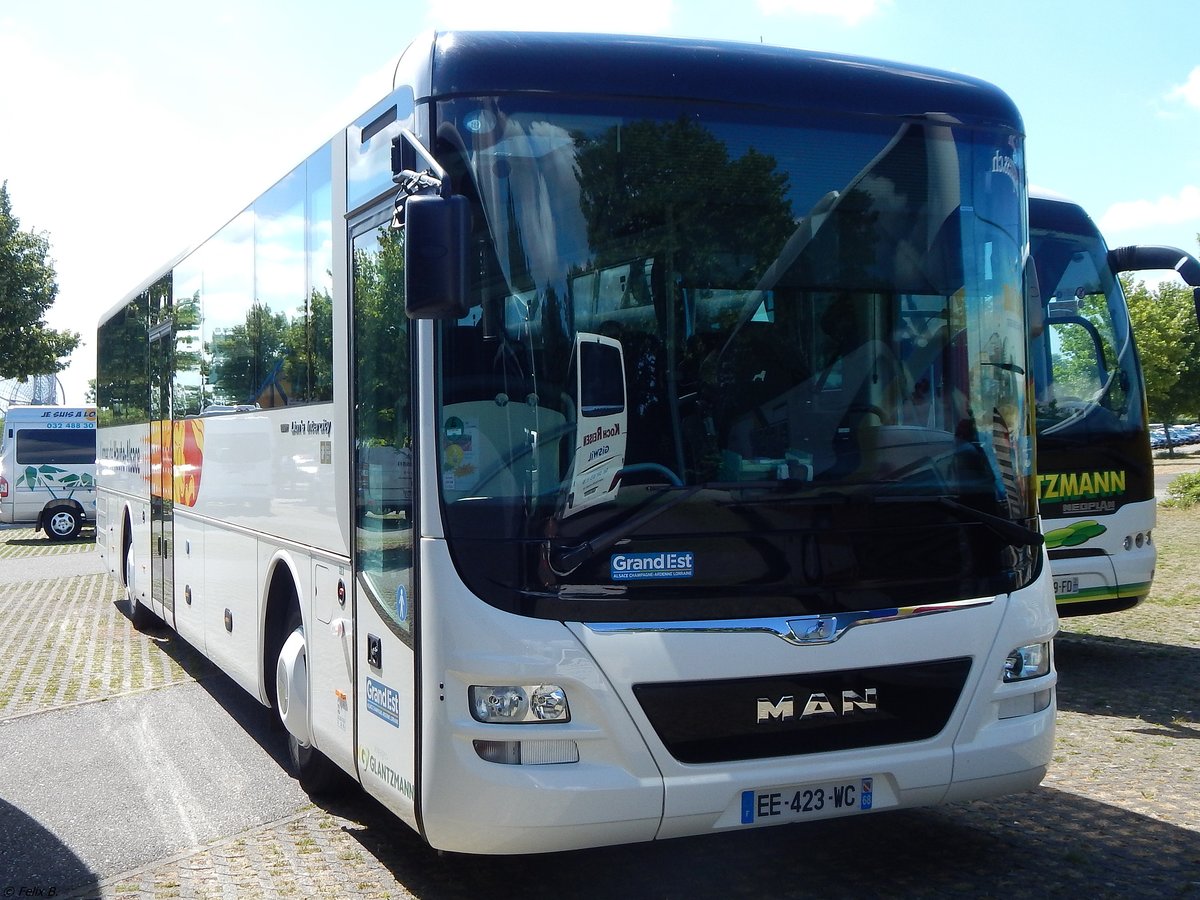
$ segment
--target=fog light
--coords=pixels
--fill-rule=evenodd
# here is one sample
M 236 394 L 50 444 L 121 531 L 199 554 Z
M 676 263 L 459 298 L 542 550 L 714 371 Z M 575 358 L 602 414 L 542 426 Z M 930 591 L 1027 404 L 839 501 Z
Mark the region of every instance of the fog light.
M 1143 547 L 1145 539 L 1144 533 L 1137 533 L 1135 540 L 1135 544 L 1139 549 Z
M 485 761 L 506 765 L 542 765 L 575 763 L 579 761 L 578 745 L 572 740 L 496 741 L 475 740 L 473 744 L 478 756 Z
M 1040 643 L 1022 646 L 1011 651 L 1005 661 L 1003 679 L 1007 683 L 1020 681 L 1043 676 L 1048 674 L 1050 666 L 1050 643 Z
M 477 740 L 472 743 L 480 758 L 486 761 L 498 764 L 515 765 L 520 765 L 520 741 L 487 741 Z
M 1047 708 L 1051 702 L 1052 692 L 1048 689 L 1004 699 L 998 704 L 997 715 L 999 719 L 1008 719 L 1037 713 Z
M 469 706 L 473 718 L 482 723 L 566 722 L 570 720 L 569 708 L 565 691 L 557 685 L 542 684 L 538 685 L 473 685 L 468 688 Z
M 1127 536 L 1124 538 L 1123 545 L 1124 549 L 1127 551 L 1131 550 L 1133 546 L 1133 539 L 1131 536 Z

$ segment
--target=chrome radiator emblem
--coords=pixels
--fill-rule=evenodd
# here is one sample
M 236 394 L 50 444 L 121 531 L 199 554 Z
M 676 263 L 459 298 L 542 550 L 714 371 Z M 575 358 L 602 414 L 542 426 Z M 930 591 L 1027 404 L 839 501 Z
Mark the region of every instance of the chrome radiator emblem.
M 860 692 L 852 690 L 842 690 L 839 697 L 835 692 L 833 701 L 826 692 L 816 692 L 809 694 L 797 718 L 796 711 L 796 698 L 792 695 L 785 696 L 776 701 L 772 701 L 768 698 L 757 698 L 757 723 L 773 721 L 782 722 L 794 719 L 826 715 L 847 717 L 858 712 L 872 712 L 878 709 L 878 689 L 874 687 L 867 687 Z M 834 701 L 840 699 L 840 706 Z
M 802 644 L 830 643 L 839 637 L 837 617 L 828 617 L 809 617 L 788 620 L 787 624 L 791 633 L 785 639 Z

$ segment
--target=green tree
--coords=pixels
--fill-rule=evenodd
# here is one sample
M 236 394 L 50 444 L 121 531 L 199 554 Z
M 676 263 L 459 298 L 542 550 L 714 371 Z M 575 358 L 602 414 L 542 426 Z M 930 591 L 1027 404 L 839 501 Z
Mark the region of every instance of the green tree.
M 213 357 L 209 377 L 216 403 L 234 404 L 255 403 L 261 394 L 278 375 L 282 365 L 288 324 L 287 313 L 274 313 L 267 305 L 255 302 L 247 312 L 245 322 L 215 333 L 209 349 Z
M 305 304 L 291 320 L 285 338 L 286 358 L 283 369 L 283 375 L 292 392 L 292 396 L 298 400 L 311 401 L 331 401 L 333 394 L 332 360 L 333 356 L 332 313 L 333 301 L 328 291 L 314 288 Z
M 753 284 L 795 228 L 788 198 L 788 176 L 778 170 L 775 159 L 752 148 L 733 160 L 726 145 L 703 125 L 685 118 L 669 123 L 636 122 L 611 129 L 605 139 L 593 143 L 581 137 L 578 160 L 581 203 L 593 245 L 602 248 L 596 263 L 601 267 L 639 257 L 665 261 L 671 273 L 683 272 L 692 286 L 715 283 L 728 286 L 734 278 Z
M 98 420 L 101 425 L 132 424 L 145 421 L 149 418 L 149 361 L 147 340 L 150 294 L 147 289 L 129 300 L 121 312 L 112 316 L 98 331 L 97 337 L 95 401 L 98 408 Z
M 1104 390 L 1100 403 L 1120 416 L 1126 413 L 1130 398 L 1127 384 L 1120 378 L 1113 378 L 1105 385 L 1104 373 L 1114 374 L 1119 368 L 1118 352 L 1105 293 L 1097 291 L 1080 299 L 1077 316 L 1089 323 L 1090 328 L 1071 320 L 1064 323 L 1051 321 L 1048 327 L 1054 329 L 1058 340 L 1058 349 L 1053 362 L 1058 397 L 1092 398 Z M 1058 411 L 1057 416 L 1070 416 L 1069 412 Z
M 58 288 L 54 269 L 49 257 L 49 240 L 45 234 L 20 231 L 20 221 L 13 215 L 6 181 L 0 184 L 0 377 L 22 379 L 35 375 L 55 373 L 65 368 L 67 358 L 79 344 L 79 334 L 72 332 L 62 332 L 45 327 L 44 317 L 56 298 Z
M 365 444 L 404 446 L 410 441 L 407 432 L 410 365 L 407 337 L 408 322 L 405 312 L 403 233 L 382 228 L 374 236 L 360 237 L 353 254 L 355 351 L 354 365 L 356 390 L 355 399 L 358 439 Z
M 1197 356 L 1199 338 L 1191 288 L 1174 282 L 1163 282 L 1153 288 L 1128 276 L 1121 277 L 1129 305 L 1131 321 L 1145 376 L 1148 410 L 1150 419 L 1163 422 L 1169 433 L 1169 426 L 1182 416 L 1195 416 L 1200 407 L 1200 360 Z

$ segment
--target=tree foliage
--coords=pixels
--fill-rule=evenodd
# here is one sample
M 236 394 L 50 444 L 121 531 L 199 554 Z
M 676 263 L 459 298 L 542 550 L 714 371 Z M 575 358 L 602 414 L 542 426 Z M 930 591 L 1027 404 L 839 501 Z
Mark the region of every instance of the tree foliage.
M 602 267 L 637 257 L 668 258 L 673 271 L 687 273 L 689 284 L 728 283 L 738 274 L 753 283 L 796 227 L 787 198 L 788 177 L 778 169 L 774 158 L 752 149 L 733 160 L 726 145 L 698 122 L 682 119 L 665 123 L 644 121 L 613 128 L 604 140 L 584 143 L 578 157 L 581 204 L 593 245 L 601 249 L 596 262 Z M 739 265 L 750 267 L 749 272 L 735 272 Z
M 353 256 L 355 348 L 356 417 L 359 440 L 366 444 L 405 446 L 410 439 L 407 433 L 410 365 L 407 335 L 408 321 L 405 312 L 403 233 L 382 228 L 373 236 L 366 236 L 356 243 Z
M 1196 357 L 1200 343 L 1191 287 L 1173 282 L 1163 282 L 1154 288 L 1125 276 L 1121 276 L 1130 308 L 1130 316 L 1145 376 L 1149 416 L 1152 420 L 1172 424 L 1182 417 L 1195 417 L 1200 410 L 1200 358 Z
M 247 311 L 244 322 L 215 334 L 205 348 L 206 356 L 191 353 L 186 361 L 181 358 L 177 339 L 176 368 L 182 370 L 193 366 L 193 360 L 203 374 L 211 395 L 207 400 L 220 404 L 260 404 L 266 406 L 289 402 L 321 401 L 332 399 L 332 299 L 327 291 L 313 290 L 303 305 L 290 316 L 287 312 L 274 312 L 268 304 L 254 302 Z
M 53 330 L 46 327 L 44 317 L 56 299 L 58 288 L 54 269 L 49 257 L 49 240 L 45 234 L 20 231 L 20 221 L 13 215 L 6 181 L 0 184 L 0 377 L 19 379 L 57 372 L 65 367 L 67 358 L 79 344 L 78 333 Z
M 1077 316 L 1091 327 L 1072 321 L 1062 324 L 1051 321 L 1050 327 L 1057 333 L 1059 348 L 1054 360 L 1054 375 L 1058 394 L 1063 397 L 1088 398 L 1096 396 L 1107 387 L 1104 405 L 1116 412 L 1124 415 L 1129 401 L 1128 385 L 1118 378 L 1105 385 L 1104 374 L 1116 372 L 1119 366 L 1118 353 L 1105 293 L 1097 291 L 1079 299 Z

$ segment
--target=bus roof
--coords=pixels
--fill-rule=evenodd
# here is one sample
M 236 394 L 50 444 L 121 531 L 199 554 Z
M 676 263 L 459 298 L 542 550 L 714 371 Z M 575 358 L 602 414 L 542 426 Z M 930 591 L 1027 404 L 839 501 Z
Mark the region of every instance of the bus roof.
M 411 44 L 402 55 L 428 60 L 428 83 L 411 85 L 424 95 L 416 100 L 523 92 L 552 93 L 579 96 L 709 100 L 722 103 L 893 117 L 944 117 L 946 121 L 1023 132 L 1023 121 L 1014 103 L 1003 91 L 988 82 L 949 72 L 874 59 L 744 43 L 668 37 L 530 32 L 449 31 L 428 33 Z M 195 249 L 183 249 L 100 316 L 98 325 L 123 312 L 128 302 L 170 272 Z
M 1085 234 L 1092 233 L 1099 234 L 1099 230 L 1091 218 L 1081 205 L 1071 199 L 1046 189 L 1031 186 L 1028 195 L 1031 223 L 1040 228 Z
M 892 116 L 947 115 L 958 122 L 1023 130 L 1020 114 L 1005 93 L 985 81 L 947 72 L 871 59 L 751 44 L 673 38 L 584 34 L 447 32 L 434 36 L 431 82 L 433 97 L 527 91 L 550 91 L 581 95 L 701 99 L 744 104 Z

